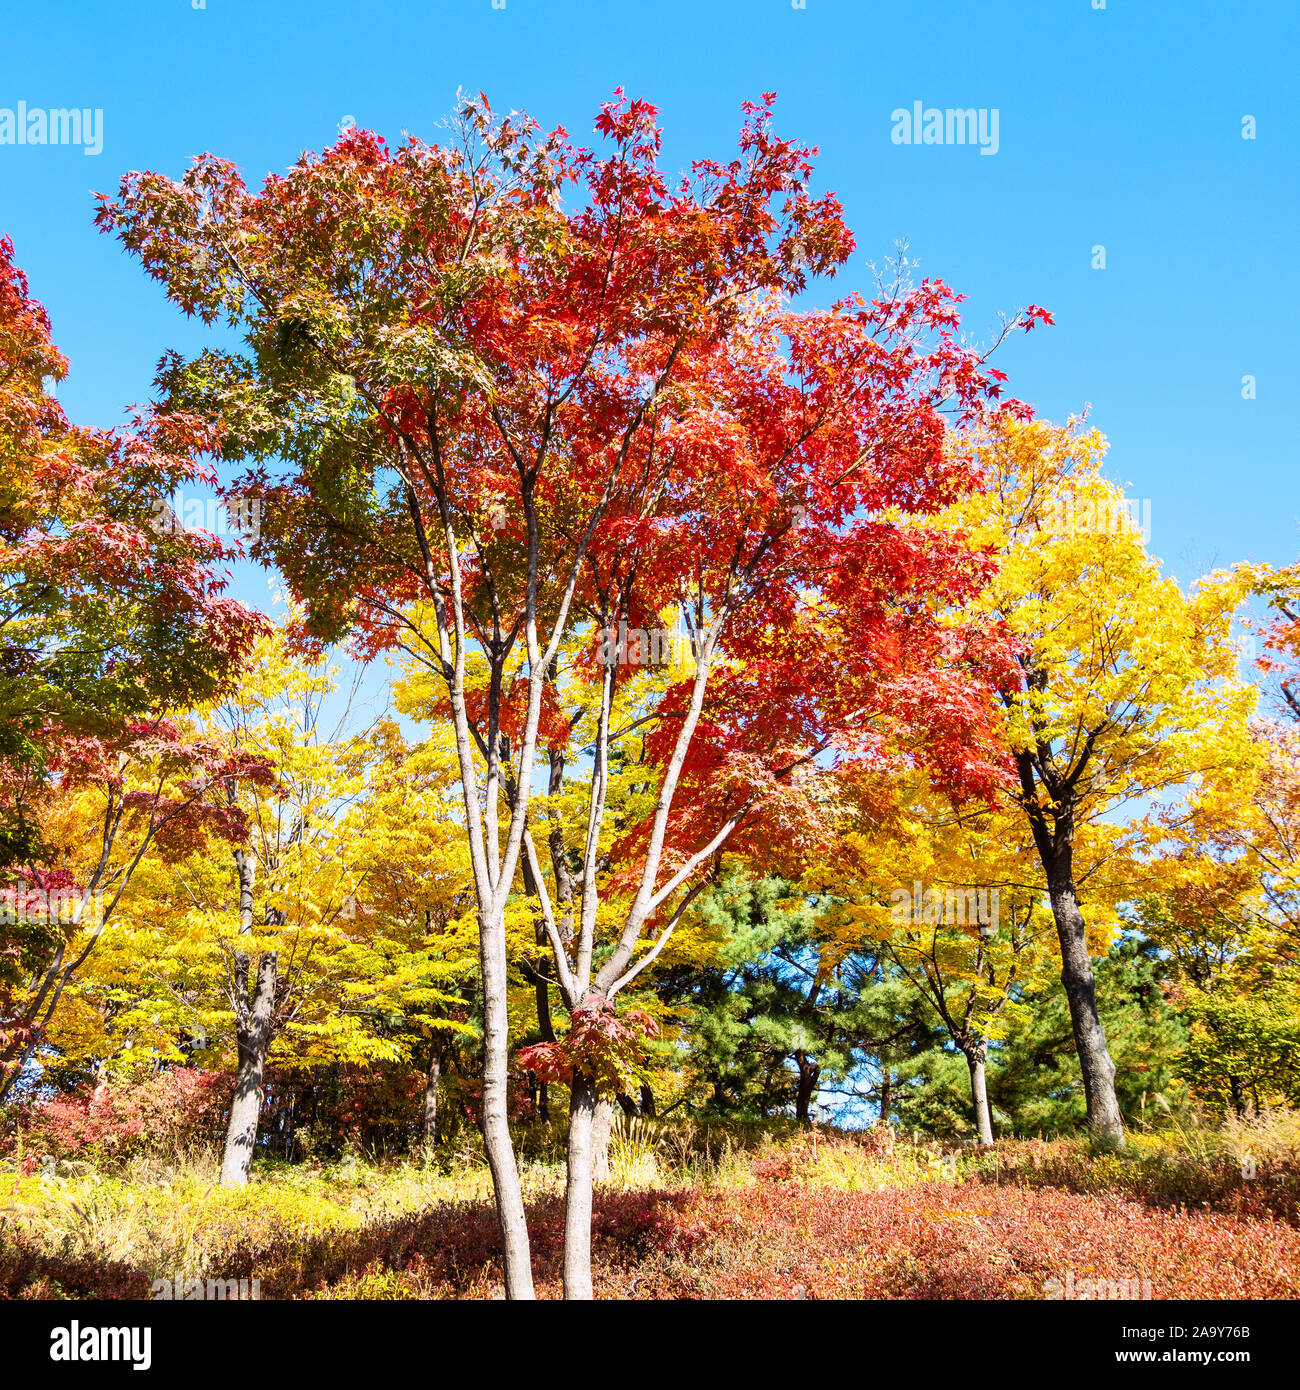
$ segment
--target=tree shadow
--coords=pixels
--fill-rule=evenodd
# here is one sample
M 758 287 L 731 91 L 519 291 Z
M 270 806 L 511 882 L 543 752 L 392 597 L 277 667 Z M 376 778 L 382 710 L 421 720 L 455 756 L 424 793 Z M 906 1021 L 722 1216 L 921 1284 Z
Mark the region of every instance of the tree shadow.
M 356 1229 L 307 1233 L 284 1227 L 271 1233 L 241 1232 L 206 1274 L 225 1280 L 257 1280 L 261 1300 L 327 1297 L 337 1288 L 341 1297 L 376 1296 L 366 1290 L 388 1282 L 382 1297 L 490 1298 L 498 1295 L 503 1282 L 500 1235 L 491 1201 L 439 1203 L 425 1211 L 377 1220 Z M 44 1251 L 18 1234 L 0 1246 L 0 1294 L 9 1298 L 152 1299 L 154 1273 L 133 1264 L 85 1254 L 73 1255 Z M 599 1268 L 626 1269 L 660 1246 L 675 1227 L 674 1216 L 691 1200 L 690 1192 L 596 1192 L 593 1217 L 593 1261 Z M 563 1200 L 552 1193 L 531 1203 L 528 1214 L 535 1282 L 540 1296 L 559 1296 L 562 1284 Z

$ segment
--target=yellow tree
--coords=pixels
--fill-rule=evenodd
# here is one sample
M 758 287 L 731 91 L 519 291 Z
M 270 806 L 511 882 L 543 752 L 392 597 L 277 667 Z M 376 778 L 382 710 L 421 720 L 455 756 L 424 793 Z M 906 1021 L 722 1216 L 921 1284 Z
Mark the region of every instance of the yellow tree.
M 265 784 L 270 775 L 264 760 L 197 729 L 191 718 L 155 719 L 103 738 L 87 737 L 62 750 L 50 774 L 29 772 L 28 817 L 39 829 L 40 859 L 32 858 L 0 892 L 0 921 L 19 944 L 19 987 L 0 996 L 0 1102 L 12 1091 L 37 1049 L 53 1038 L 59 1008 L 108 935 L 120 928 L 120 912 L 144 863 L 155 855 L 173 861 L 209 844 L 238 842 L 248 830 L 241 809 L 230 802 L 232 786 Z
M 1257 777 L 1205 789 L 1178 820 L 1152 829 L 1153 852 L 1144 872 L 1140 919 L 1144 930 L 1179 967 L 1181 1002 L 1191 1022 L 1191 1040 L 1185 1064 L 1195 1087 L 1213 1103 L 1230 1104 L 1240 1113 L 1247 1105 L 1291 1100 L 1300 1090 L 1297 1014 L 1300 981 L 1300 730 L 1261 721 L 1254 728 L 1260 766 Z
M 828 916 L 846 954 L 867 942 L 884 951 L 908 984 L 927 1002 L 968 1065 L 975 1127 L 982 1143 L 994 1142 L 986 1074 L 989 1045 L 1007 1036 L 1024 1014 L 1019 995 L 1038 984 L 1057 955 L 1037 857 L 1024 822 L 1005 806 L 955 802 L 917 775 L 898 786 L 845 796 L 846 817 L 832 873 L 841 908 Z M 1088 837 L 1086 876 L 1100 879 L 1113 847 Z
M 472 924 L 456 923 L 468 888 L 465 854 L 457 849 L 447 749 L 406 748 L 394 723 L 383 719 L 359 736 L 325 735 L 321 712 L 335 685 L 331 671 L 291 656 L 282 631 L 263 642 L 237 704 L 220 711 L 229 738 L 245 749 L 257 748 L 274 779 L 266 789 L 242 784 L 236 792 L 246 830 L 233 857 L 198 850 L 178 862 L 152 853 L 140 865 L 112 930 L 67 1002 L 54 1040 L 66 1058 L 93 1058 L 128 1074 L 147 1062 L 237 1062 L 237 1083 L 259 1107 L 234 1108 L 226 1158 L 237 1160 L 232 1182 L 245 1182 L 257 1131 L 262 1073 L 268 1061 L 307 1069 L 340 1062 L 418 1064 L 427 1071 L 424 1128 L 430 1138 L 436 1124 L 437 1073 L 446 1039 L 475 1032 L 463 990 L 474 974 Z M 250 1030 L 250 998 L 270 1015 L 262 1037 Z
M 401 1060 L 408 1052 L 396 1019 L 452 1000 L 439 986 L 447 973 L 411 957 L 410 942 L 382 934 L 385 918 L 368 912 L 363 895 L 368 876 L 391 849 L 373 830 L 365 803 L 374 768 L 397 737 L 390 723 L 347 734 L 347 708 L 333 729 L 326 722 L 337 675 L 325 662 L 295 656 L 283 628 L 262 638 L 236 696 L 210 713 L 210 734 L 235 757 L 271 770 L 271 778 L 228 780 L 223 787 L 228 812 L 245 828 L 230 863 L 199 852 L 171 869 L 160 862 L 139 883 L 135 930 L 122 933 L 119 951 L 103 959 L 113 1017 L 130 1042 L 147 1019 L 155 1031 L 150 1050 L 164 1053 L 163 1036 L 184 1026 L 192 1038 L 230 1039 L 237 1057 L 236 1078 L 222 1167 L 223 1183 L 247 1183 L 258 1129 L 265 1068 L 274 1042 L 280 1055 L 308 1065 L 327 1060 Z M 120 1005 L 134 993 L 134 1007 L 124 1015 Z M 85 998 L 94 998 L 98 981 L 88 981 Z
M 228 901 L 195 903 L 199 912 L 211 920 L 225 967 L 225 992 L 231 1007 L 239 1059 L 222 1168 L 223 1184 L 247 1183 L 262 1101 L 262 1076 L 273 1038 L 289 1024 L 336 1047 L 342 1036 L 353 1036 L 362 1054 L 396 1056 L 398 1049 L 374 1035 L 354 1012 L 336 1010 L 328 993 L 312 986 L 339 966 L 328 957 L 347 956 L 354 947 L 349 930 L 364 872 L 348 812 L 365 791 L 367 766 L 374 756 L 372 739 L 325 730 L 326 704 L 335 687 L 335 673 L 324 663 L 294 657 L 282 628 L 263 640 L 236 697 L 216 713 L 233 747 L 258 753 L 275 769 L 275 783 L 268 789 L 244 783 L 231 799 L 241 802 L 250 826 L 248 841 L 236 851 L 237 909 L 232 918 Z
M 458 1041 L 477 1042 L 480 1036 L 473 1000 L 477 992 L 477 938 L 473 914 L 472 875 L 463 833 L 455 747 L 448 725 L 435 723 L 428 738 L 409 746 L 392 728 L 371 774 L 369 795 L 352 813 L 367 869 L 360 914 L 388 967 L 368 973 L 357 987 L 403 1040 L 411 1058 L 425 1073 L 423 1132 L 427 1143 L 438 1138 L 440 1083 L 449 1053 Z M 410 691 L 402 681 L 396 687 L 399 705 L 411 709 Z
M 1093 1137 L 1104 1145 L 1123 1146 L 1125 1133 L 1114 1085 L 1114 1068 L 1096 1005 L 1090 946 L 1075 860 L 1082 828 L 1133 814 L 1150 797 L 1209 778 L 1224 779 L 1251 767 L 1254 757 L 1248 726 L 1255 693 L 1239 677 L 1230 621 L 1251 583 L 1247 572 L 1215 573 L 1186 594 L 1148 552 L 1138 520 L 1150 517 L 1101 474 L 1106 441 L 1095 431 L 1005 419 L 973 441 L 986 469 L 988 489 L 955 508 L 951 521 L 1001 557 L 1000 572 L 974 606 L 1007 629 L 1019 648 L 1017 677 L 1002 690 L 1005 734 L 1016 774 L 1010 800 L 1033 836 L 1058 935 L 1062 967 Z

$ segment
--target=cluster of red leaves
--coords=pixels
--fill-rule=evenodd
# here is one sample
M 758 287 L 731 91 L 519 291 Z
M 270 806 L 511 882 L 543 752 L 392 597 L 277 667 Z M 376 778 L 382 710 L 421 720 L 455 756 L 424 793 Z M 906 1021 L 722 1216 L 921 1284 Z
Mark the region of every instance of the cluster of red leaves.
M 0 1154 L 14 1153 L 20 1145 L 28 1159 L 53 1158 L 102 1161 L 144 1154 L 165 1154 L 197 1144 L 209 1144 L 220 1135 L 231 1098 L 232 1078 L 227 1074 L 187 1068 L 170 1068 L 136 1084 L 85 1086 L 70 1094 L 8 1110 L 0 1140 Z
M 572 1012 L 570 1029 L 564 1037 L 553 1043 L 539 1043 L 520 1050 L 519 1061 L 524 1068 L 534 1071 L 541 1080 L 568 1082 L 576 1072 L 594 1078 L 598 1086 L 621 1087 L 637 1074 L 642 1061 L 644 1042 L 657 1036 L 659 1030 L 656 1021 L 642 1010 L 632 1009 L 620 1015 L 604 995 L 592 994 Z
M 498 120 L 482 97 L 459 113 L 467 146 L 483 156 L 471 175 L 464 149 L 409 140 L 396 150 L 359 131 L 251 192 L 229 162 L 204 154 L 182 181 L 132 172 L 98 214 L 184 310 L 211 322 L 224 316 L 312 392 L 320 385 L 308 349 L 328 342 L 331 371 L 354 382 L 373 448 L 357 450 L 356 494 L 343 495 L 336 458 L 326 457 L 293 392 L 257 395 L 234 362 L 207 361 L 208 409 L 222 414 L 228 456 L 265 457 L 273 434 L 302 465 L 277 479 L 256 466 L 245 485 L 269 504 L 258 551 L 279 563 L 318 642 L 351 634 L 368 653 L 408 640 L 401 609 L 451 582 L 440 494 L 448 504 L 471 639 L 521 633 L 523 595 L 537 591 L 543 620 L 554 616 L 581 539 L 590 536 L 570 615 L 599 624 L 623 615 L 648 628 L 686 593 L 711 612 L 734 607 L 723 647 L 744 669 L 715 683 L 685 768 L 669 854 L 687 854 L 738 803 L 771 842 L 812 846 L 826 831 L 815 788 L 791 792 L 790 765 L 816 747 L 853 760 L 881 760 L 888 732 L 960 794 L 988 789 L 1007 774 L 1001 750 L 989 746 L 989 688 L 1008 656 L 994 633 L 957 630 L 941 618 L 986 582 L 990 561 L 955 534 L 885 523 L 882 510 L 895 505 L 915 520 L 942 510 L 978 483 L 973 461 L 945 449 L 946 421 L 1028 408 L 1003 398 L 1003 375 L 959 339 L 958 295 L 940 281 L 845 297 L 828 309 L 787 311 L 789 298 L 846 263 L 855 245 L 836 197 L 811 192 L 815 150 L 774 132 L 772 93 L 746 105 L 735 158 L 698 160 L 677 186 L 664 177 L 657 108 L 617 92 L 596 120 L 613 151 L 598 154 L 517 115 Z M 522 733 L 523 685 L 470 695 L 468 712 L 485 742 Z M 682 686 L 663 702 L 647 756 L 661 762 L 689 693 Z M 565 745 L 570 722 L 550 691 L 539 722 L 542 744 Z M 541 518 L 534 581 L 528 580 L 525 490 Z M 354 285 L 362 261 L 365 288 L 319 297 L 303 285 Z M 1014 324 L 1026 330 L 1051 318 L 1032 304 Z
M 1279 691 L 1291 716 L 1300 721 L 1300 566 L 1293 566 L 1270 576 L 1261 589 L 1267 594 L 1275 616 L 1267 623 L 1258 628 L 1263 638 L 1263 651 L 1255 664 L 1263 674 L 1277 678 Z
M 21 1150 L 36 1161 L 45 1155 L 93 1161 L 113 1160 L 140 1155 L 164 1157 L 177 1151 L 212 1147 L 223 1135 L 233 1081 L 228 1073 L 178 1066 L 138 1082 L 115 1082 L 98 1088 L 87 1085 L 67 1094 L 9 1110 L 0 1138 L 0 1156 Z M 374 1154 L 405 1152 L 421 1140 L 423 1073 L 405 1066 L 341 1067 L 322 1071 L 271 1066 L 266 1069 L 261 1128 L 277 1156 L 338 1153 L 348 1144 Z M 524 1100 L 522 1089 L 516 1099 L 521 1108 Z M 456 1104 L 454 1093 L 445 1103 Z
M 0 515 L 0 566 L 23 591 L 43 598 L 42 586 L 53 586 L 59 595 L 61 629 L 49 637 L 95 628 L 110 598 L 123 618 L 115 658 L 120 682 L 129 671 L 147 689 L 173 699 L 193 685 L 201 696 L 209 695 L 224 668 L 238 663 L 265 624 L 258 614 L 223 594 L 228 582 L 211 565 L 234 554 L 231 548 L 209 532 L 185 530 L 161 534 L 154 525 L 159 501 L 179 487 L 212 485 L 216 474 L 195 456 L 216 443 L 211 425 L 186 414 L 137 414 L 128 429 L 102 431 L 73 426 L 44 382 L 65 376 L 68 362 L 51 341 L 49 319 L 40 303 L 29 296 L 27 279 L 13 261 L 13 241 L 0 237 L 0 475 L 6 493 Z M 155 629 L 168 629 L 176 640 L 170 670 L 148 643 Z M 17 648 L 5 656 L 11 663 L 22 655 Z
M 82 890 L 73 873 L 65 869 L 10 869 L 11 881 L 0 886 L 0 911 L 6 910 L 23 920 L 42 919 L 53 921 L 66 920 L 66 906 L 71 896 Z
M 65 794 L 89 786 L 100 790 L 111 803 L 120 802 L 133 828 L 150 827 L 153 840 L 164 854 L 179 856 L 197 847 L 208 834 L 236 844 L 247 834 L 245 814 L 231 805 L 224 789 L 237 782 L 269 787 L 274 781 L 274 771 L 264 759 L 214 739 L 197 736 L 193 728 L 177 720 L 159 719 L 130 724 L 110 737 L 85 736 L 65 742 L 51 758 L 51 769 L 59 774 L 59 790 Z M 138 783 L 136 789 L 127 790 L 131 779 Z

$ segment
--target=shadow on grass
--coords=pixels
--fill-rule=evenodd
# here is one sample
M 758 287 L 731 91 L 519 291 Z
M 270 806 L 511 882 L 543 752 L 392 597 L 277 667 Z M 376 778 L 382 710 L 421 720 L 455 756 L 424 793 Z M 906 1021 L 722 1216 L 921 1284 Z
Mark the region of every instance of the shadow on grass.
M 219 1258 L 209 1258 L 206 1278 L 258 1280 L 261 1299 L 330 1298 L 448 1298 L 497 1296 L 503 1279 L 498 1224 L 491 1202 L 440 1204 L 426 1211 L 378 1221 L 357 1229 L 307 1233 L 286 1225 L 254 1233 L 237 1233 Z M 133 1264 L 87 1255 L 43 1251 L 26 1236 L 10 1234 L 0 1245 L 0 1297 L 25 1299 L 151 1299 L 154 1274 Z M 593 1263 L 604 1270 L 629 1267 L 672 1241 L 676 1215 L 692 1196 L 686 1192 L 597 1192 L 593 1218 Z M 534 1273 L 539 1295 L 558 1295 L 561 1285 L 563 1202 L 557 1195 L 536 1200 L 528 1209 Z

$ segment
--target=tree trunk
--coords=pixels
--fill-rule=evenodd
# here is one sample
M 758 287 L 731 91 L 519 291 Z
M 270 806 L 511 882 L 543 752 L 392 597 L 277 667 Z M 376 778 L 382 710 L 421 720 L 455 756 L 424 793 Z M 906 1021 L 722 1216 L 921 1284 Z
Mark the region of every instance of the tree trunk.
M 41 1033 L 39 1017 L 47 996 L 62 968 L 66 952 L 66 943 L 60 943 L 45 971 L 41 986 L 34 999 L 21 1010 L 16 1018 L 10 1018 L 10 1040 L 0 1052 L 0 1105 L 6 1101 L 10 1092 L 17 1084 L 36 1049 Z
M 256 981 L 251 994 L 249 988 L 250 956 L 243 951 L 235 953 L 231 982 L 231 1002 L 234 1015 L 238 1054 L 236 1083 L 229 1117 L 220 1176 L 221 1185 L 246 1185 L 249 1179 L 263 1096 L 262 1077 L 274 1028 L 279 957 L 273 952 L 263 952 L 258 961 Z M 241 849 L 234 854 L 239 886 L 239 913 L 241 933 L 252 932 L 257 857 L 250 851 Z
M 1115 1070 L 1096 1005 L 1095 984 L 1084 921 L 1078 902 L 1068 857 L 1065 863 L 1047 867 L 1049 894 L 1061 948 L 1063 982 L 1067 997 L 1084 1086 L 1089 1130 L 1095 1143 L 1108 1148 L 1125 1148 L 1124 1128 L 1114 1084 Z
M 1228 1078 L 1232 1105 L 1235 1113 L 1239 1117 L 1244 1115 L 1246 1110 L 1245 1092 L 1242 1080 L 1239 1076 L 1232 1075 Z
M 888 1125 L 890 1112 L 892 1080 L 890 1068 L 886 1067 L 883 1071 L 878 1121 L 879 1125 Z
M 610 1174 L 609 1155 L 615 1111 L 615 1103 L 607 1098 L 601 1098 L 597 1101 L 593 1125 L 593 1176 L 595 1182 L 608 1183 Z
M 803 1123 L 810 1123 L 810 1106 L 820 1073 L 819 1066 L 808 1061 L 801 1050 L 795 1055 L 799 1070 L 799 1079 L 796 1100 L 796 1119 Z
M 479 930 L 484 1017 L 484 1052 L 482 1085 L 483 1131 L 486 1153 L 493 1180 L 495 1203 L 501 1232 L 506 1299 L 533 1299 L 534 1293 L 526 1216 L 509 1124 L 509 1025 L 507 1011 L 507 967 L 503 916 L 493 923 L 480 919 Z
M 549 939 L 544 925 L 539 922 L 535 929 L 535 940 L 542 952 L 532 964 L 538 1032 L 542 1041 L 552 1043 L 556 1041 L 549 997 L 550 979 L 548 973 L 550 958 L 548 953 Z M 538 1079 L 534 1071 L 528 1073 L 529 1094 L 534 1115 L 544 1123 L 550 1123 L 548 1085 L 546 1081 Z M 522 867 L 526 891 L 532 896 L 540 896 L 529 863 L 525 858 Z M 556 781 L 556 756 L 551 753 L 551 783 Z
M 538 1028 L 541 1040 L 552 1043 L 556 1041 L 549 999 L 549 982 L 546 976 L 548 958 L 543 956 L 538 959 L 536 967 L 535 994 Z M 538 1080 L 534 1077 L 534 1108 L 536 1116 L 544 1123 L 550 1123 L 548 1084 L 545 1080 Z M 538 945 L 546 945 L 546 938 L 544 928 L 538 927 Z
M 423 1137 L 426 1145 L 434 1145 L 438 1139 L 438 1094 L 442 1064 L 442 1045 L 436 1038 L 432 1044 L 424 1097 L 423 1122 Z
M 981 1144 L 992 1145 L 994 1141 L 986 1081 L 986 1045 L 978 1044 L 964 1050 L 970 1072 L 972 1100 L 975 1123 Z
M 221 1185 L 245 1185 L 249 1180 L 263 1096 L 262 1079 L 273 1028 L 278 967 L 277 953 L 267 952 L 260 956 L 252 998 L 248 998 L 249 957 L 241 953 L 236 959 L 235 975 L 237 991 L 244 996 L 237 1003 L 238 1070 L 228 1125 L 220 1177 Z
M 543 956 L 538 958 L 534 966 L 535 984 L 535 1000 L 539 1035 L 544 1042 L 556 1042 L 549 1000 L 549 979 L 546 973 L 550 958 Z M 547 943 L 539 942 L 542 946 Z
M 591 1078 L 575 1072 L 571 1084 L 570 1122 L 568 1139 L 563 1264 L 564 1296 L 566 1300 L 589 1300 L 593 1297 L 590 1254 L 597 1098 L 594 1084 Z
M 640 1115 L 650 1118 L 656 1118 L 656 1104 L 653 1091 L 648 1082 L 642 1082 L 640 1089 Z
M 1021 805 L 1026 811 L 1047 882 L 1050 902 L 1061 948 L 1062 972 L 1085 1092 L 1089 1128 L 1094 1145 L 1121 1150 L 1126 1146 L 1123 1123 L 1114 1084 L 1115 1070 L 1096 1005 L 1095 986 L 1084 921 L 1073 876 L 1073 845 L 1076 792 L 1056 779 L 1043 784 L 1053 803 L 1048 811 L 1039 804 L 1038 785 L 1040 770 L 1031 753 L 1023 750 L 1016 758 L 1022 790 Z

